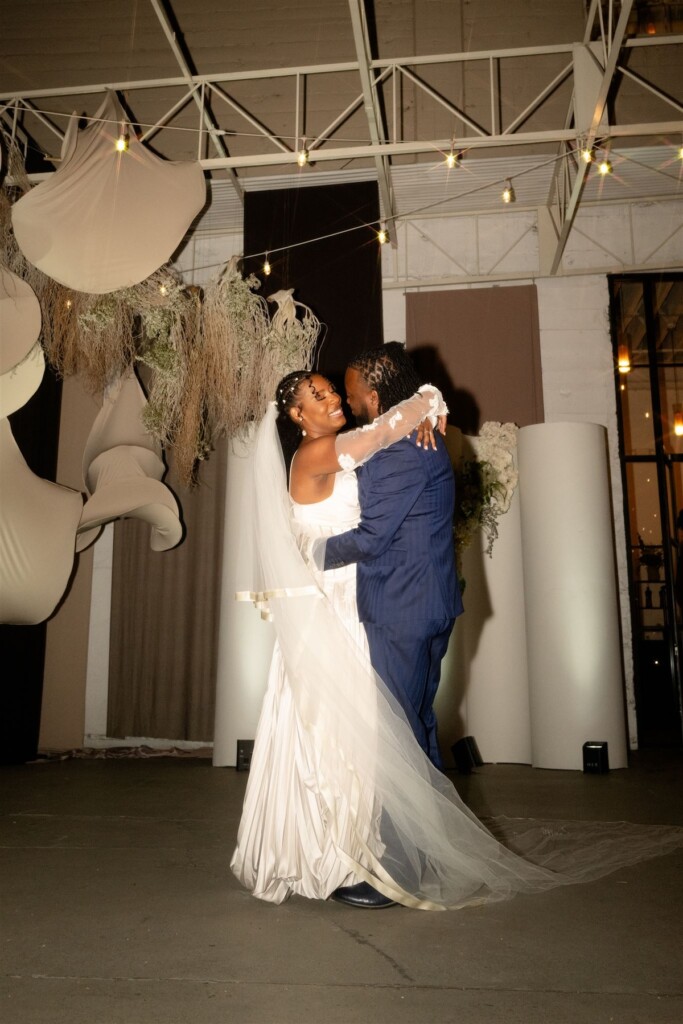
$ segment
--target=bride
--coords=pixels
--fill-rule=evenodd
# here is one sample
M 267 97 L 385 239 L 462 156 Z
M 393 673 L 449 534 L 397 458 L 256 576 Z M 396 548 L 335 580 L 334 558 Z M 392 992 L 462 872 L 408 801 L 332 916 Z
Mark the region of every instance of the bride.
M 463 804 L 449 780 L 433 767 L 419 746 L 401 708 L 370 665 L 364 633 L 355 608 L 355 566 L 320 572 L 308 566 L 302 554 L 317 540 L 355 527 L 360 518 L 354 469 L 380 449 L 406 436 L 426 418 L 445 412 L 439 391 L 427 385 L 367 426 L 340 435 L 345 421 L 339 396 L 324 376 L 304 370 L 286 376 L 257 432 L 238 563 L 238 599 L 253 601 L 274 624 L 276 643 L 257 732 L 232 870 L 243 885 L 259 898 L 279 904 L 292 894 L 325 900 L 338 888 L 365 881 L 392 901 L 422 909 L 453 909 L 595 878 L 624 865 L 683 845 L 683 829 L 650 829 L 611 823 L 510 823 L 505 840 L 518 842 L 526 858 L 507 849 Z M 299 430 L 289 484 L 276 420 Z

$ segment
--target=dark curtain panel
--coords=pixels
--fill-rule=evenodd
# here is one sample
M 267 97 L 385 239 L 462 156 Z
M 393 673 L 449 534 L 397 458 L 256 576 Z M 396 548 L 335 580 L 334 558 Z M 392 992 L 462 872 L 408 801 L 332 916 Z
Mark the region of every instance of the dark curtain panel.
M 199 488 L 190 492 L 177 488 L 172 467 L 165 480 L 179 497 L 186 536 L 178 547 L 168 552 L 153 552 L 149 546 L 149 525 L 133 519 L 116 522 L 113 561 L 108 726 L 108 735 L 115 737 L 135 736 L 182 740 L 211 741 L 213 736 L 222 543 L 223 534 L 227 443 L 223 440 L 201 468 Z
M 476 435 L 484 421 L 515 422 L 519 427 L 544 421 L 537 294 L 535 285 L 515 287 L 493 287 L 448 291 L 411 293 L 407 294 L 407 345 L 423 378 L 437 384 L 444 393 L 450 409 L 449 422 L 470 435 Z
M 382 343 L 382 297 L 380 247 L 377 241 L 379 222 L 379 197 L 375 181 L 349 184 L 298 188 L 246 193 L 244 227 L 245 274 L 255 273 L 262 281 L 261 292 L 265 297 L 281 289 L 294 288 L 294 298 L 310 306 L 324 325 L 319 346 L 317 368 L 339 384 L 348 361 L 359 352 Z M 273 272 L 266 278 L 262 272 L 265 251 Z M 301 245 L 317 238 L 322 240 Z
M 4 668 L 2 685 L 0 689 L 0 763 L 21 763 L 36 758 L 40 725 L 46 633 L 46 622 L 31 626 L 0 625 L 0 644 Z M 55 481 L 56 475 L 62 385 L 50 367 L 46 366 L 45 374 L 38 390 L 28 403 L 9 417 L 15 440 L 30 469 L 42 478 Z

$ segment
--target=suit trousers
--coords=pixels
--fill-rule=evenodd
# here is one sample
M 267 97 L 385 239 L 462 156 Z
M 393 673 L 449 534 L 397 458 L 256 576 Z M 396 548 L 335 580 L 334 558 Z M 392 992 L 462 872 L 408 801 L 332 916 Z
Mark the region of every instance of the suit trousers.
M 372 666 L 401 705 L 418 742 L 436 768 L 442 769 L 442 761 L 438 744 L 436 719 L 433 706 L 440 679 L 441 663 L 446 651 L 454 623 L 454 618 L 435 620 L 417 620 L 411 623 L 385 624 L 364 623 L 368 641 Z

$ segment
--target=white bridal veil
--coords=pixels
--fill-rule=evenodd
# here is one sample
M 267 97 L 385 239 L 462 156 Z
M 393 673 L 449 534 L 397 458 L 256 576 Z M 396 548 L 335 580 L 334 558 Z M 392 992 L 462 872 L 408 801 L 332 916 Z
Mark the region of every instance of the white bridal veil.
M 418 745 L 400 707 L 337 618 L 300 553 L 293 530 L 285 468 L 276 427 L 276 409 L 273 402 L 256 434 L 251 484 L 245 495 L 237 584 L 238 598 L 251 600 L 272 619 L 301 724 L 313 739 L 316 752 L 316 779 L 312 779 L 324 827 L 330 830 L 339 858 L 356 875 L 403 904 L 424 909 L 447 909 L 503 899 L 519 892 L 537 892 L 559 885 L 595 879 L 617 868 L 683 846 L 683 828 L 649 827 L 619 823 L 515 821 L 497 820 L 487 828 L 465 807 L 448 778 L 433 767 Z M 515 845 L 524 855 L 513 852 L 506 844 Z

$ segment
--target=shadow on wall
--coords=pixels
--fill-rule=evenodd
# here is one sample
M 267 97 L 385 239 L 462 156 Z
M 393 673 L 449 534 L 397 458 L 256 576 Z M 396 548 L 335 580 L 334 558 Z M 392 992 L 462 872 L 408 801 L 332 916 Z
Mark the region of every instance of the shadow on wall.
M 448 422 L 450 426 L 457 427 L 463 434 L 477 436 L 480 426 L 480 408 L 473 394 L 465 389 L 459 387 L 453 382 L 436 346 L 428 343 L 421 343 L 418 347 L 410 349 L 410 355 L 421 378 L 426 382 L 432 383 L 440 389 L 449 408 Z
M 471 665 L 477 653 L 485 622 L 493 614 L 487 585 L 483 551 L 475 538 L 462 557 L 462 574 L 466 584 L 463 597 L 466 612 L 457 620 L 442 667 L 441 681 L 435 704 L 439 727 L 439 739 L 445 766 L 454 767 L 454 761 L 451 748 L 456 741 L 468 734 L 467 721 L 467 697 L 471 679 Z M 439 387 L 449 407 L 448 426 L 446 444 L 457 476 L 458 466 L 477 457 L 469 437 L 478 435 L 480 424 L 480 408 L 473 394 L 455 384 L 436 347 L 429 344 L 423 344 L 409 350 L 420 378 Z

